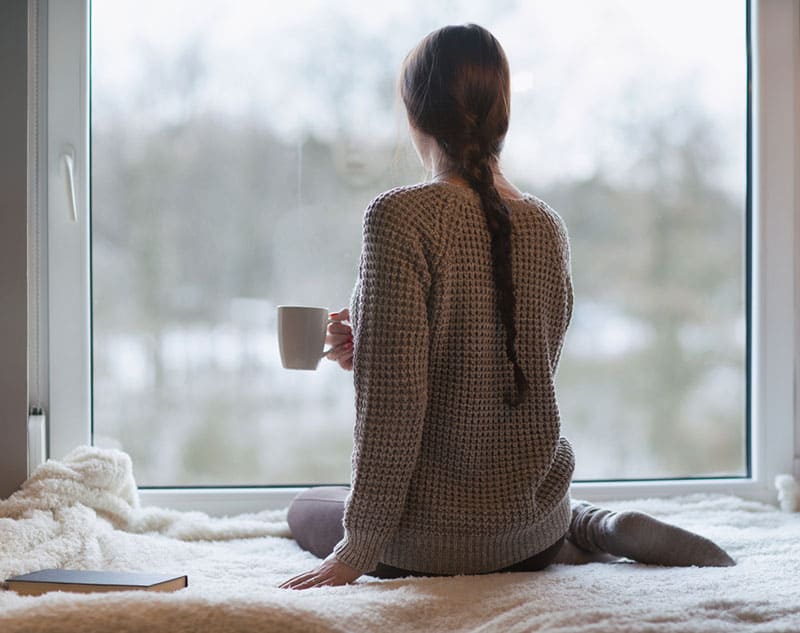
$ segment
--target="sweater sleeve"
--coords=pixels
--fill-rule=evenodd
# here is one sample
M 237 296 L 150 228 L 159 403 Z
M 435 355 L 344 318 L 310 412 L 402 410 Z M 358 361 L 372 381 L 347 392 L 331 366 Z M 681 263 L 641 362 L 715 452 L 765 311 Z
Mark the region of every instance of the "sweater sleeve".
M 337 559 L 363 572 L 373 569 L 398 527 L 404 508 L 407 491 L 417 462 L 427 401 L 428 332 L 427 295 L 430 285 L 430 274 L 421 244 L 414 236 L 403 209 L 390 198 L 380 197 L 370 205 L 365 215 L 359 277 L 353 297 L 354 367 L 356 414 L 352 460 L 351 491 L 346 504 L 344 519 L 345 536 L 333 550 Z
M 553 286 L 553 295 L 550 299 L 552 331 L 551 336 L 555 344 L 555 350 L 551 359 L 551 372 L 556 373 L 559 364 L 566 333 L 572 318 L 574 297 L 574 292 L 571 273 L 571 261 L 569 237 L 566 225 L 560 215 L 547 205 L 543 203 L 545 209 L 551 218 L 555 229 L 553 239 L 554 253 L 553 268 L 556 273 L 556 282 Z

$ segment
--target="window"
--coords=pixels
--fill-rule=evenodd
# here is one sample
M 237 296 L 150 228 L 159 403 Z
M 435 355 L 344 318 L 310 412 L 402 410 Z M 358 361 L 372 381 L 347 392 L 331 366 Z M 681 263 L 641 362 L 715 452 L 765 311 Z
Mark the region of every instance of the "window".
M 777 252 L 757 247 L 791 217 L 756 188 L 757 220 L 747 234 L 747 62 L 745 5 L 711 1 L 686 5 L 621 2 L 590 4 L 512 2 L 500 16 L 482 2 L 397 7 L 379 19 L 352 3 L 302 3 L 286 14 L 262 3 L 210 4 L 93 2 L 91 18 L 85 3 L 76 0 L 50 7 L 50 21 L 74 26 L 50 35 L 50 77 L 60 78 L 59 64 L 74 63 L 87 84 L 49 92 L 61 96 L 73 89 L 72 106 L 56 114 L 86 132 L 72 144 L 50 137 L 50 161 L 74 155 L 78 221 L 71 222 L 62 187 L 50 187 L 51 236 L 63 229 L 68 238 L 51 241 L 50 309 L 76 309 L 72 335 L 62 336 L 51 312 L 51 448 L 56 452 L 90 434 L 95 444 L 122 447 L 134 456 L 139 483 L 148 486 L 302 484 L 348 480 L 352 396 L 351 377 L 327 365 L 314 374 L 280 370 L 274 340 L 274 307 L 281 302 L 345 306 L 355 272 L 362 209 L 376 192 L 423 178 L 407 143 L 392 85 L 404 53 L 421 36 L 442 23 L 471 20 L 487 25 L 503 43 L 512 64 L 513 116 L 503 163 L 513 182 L 550 202 L 566 219 L 572 238 L 576 307 L 558 379 L 565 432 L 576 446 L 581 479 L 736 478 L 765 487 L 764 456 L 787 437 L 784 426 L 767 427 L 767 415 L 792 420 L 791 385 L 766 378 L 793 364 L 780 343 L 767 336 L 784 300 L 763 285 L 763 277 L 791 260 L 792 244 Z M 86 46 L 91 19 L 91 174 L 88 159 L 89 50 L 62 60 L 51 52 L 60 41 Z M 753 374 L 748 373 L 747 279 L 755 290 Z M 84 267 L 83 281 L 53 285 L 76 266 L 58 266 L 61 254 Z M 768 154 L 764 112 L 753 120 L 761 144 L 754 166 Z M 77 369 L 62 383 L 54 376 L 67 362 Z M 748 277 L 747 244 L 756 244 L 752 278 Z M 776 30 L 778 11 L 768 1 L 764 14 Z M 777 176 L 754 171 L 757 188 Z M 91 305 L 88 282 L 89 234 L 91 238 Z M 748 409 L 748 383 L 758 396 Z M 86 217 L 91 190 L 91 231 Z

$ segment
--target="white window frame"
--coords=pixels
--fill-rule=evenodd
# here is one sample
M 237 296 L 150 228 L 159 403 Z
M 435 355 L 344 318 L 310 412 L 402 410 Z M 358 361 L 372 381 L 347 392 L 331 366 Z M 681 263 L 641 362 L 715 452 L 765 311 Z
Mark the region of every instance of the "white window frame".
M 800 213 L 800 3 L 792 0 L 752 0 L 753 67 L 753 98 L 752 277 L 753 289 L 751 415 L 752 472 L 749 478 L 574 484 L 572 492 L 575 497 L 602 500 L 712 492 L 730 493 L 761 500 L 774 500 L 773 480 L 780 473 L 800 474 L 799 389 L 796 363 L 800 350 L 800 222 L 795 219 Z M 30 371 L 46 375 L 47 390 L 37 396 L 49 415 L 49 455 L 60 459 L 76 445 L 91 443 L 91 381 L 89 167 L 89 0 L 31 0 L 39 9 L 46 32 L 40 50 L 45 61 L 38 114 L 46 123 L 47 136 L 39 141 L 39 152 L 46 152 L 47 204 L 31 211 L 45 222 L 49 245 L 44 256 L 42 281 L 46 323 Z M 143 503 L 222 514 L 285 506 L 298 488 L 252 488 L 184 489 L 142 489 Z M 74 213 L 66 179 L 65 154 L 72 154 L 75 201 Z

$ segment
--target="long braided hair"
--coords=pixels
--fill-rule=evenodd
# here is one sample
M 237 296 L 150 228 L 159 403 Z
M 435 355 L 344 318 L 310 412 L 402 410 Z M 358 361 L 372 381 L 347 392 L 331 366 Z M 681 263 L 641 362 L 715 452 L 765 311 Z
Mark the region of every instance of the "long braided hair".
M 512 273 L 512 248 L 510 212 L 495 186 L 492 167 L 498 159 L 508 127 L 510 111 L 510 82 L 508 62 L 501 46 L 489 31 L 475 24 L 447 26 L 429 34 L 407 56 L 401 73 L 400 92 L 412 126 L 435 139 L 450 163 L 452 172 L 466 181 L 479 195 L 491 241 L 491 251 L 497 303 L 505 333 L 506 354 L 513 368 L 515 392 L 506 399 L 513 407 L 522 402 L 529 392 L 529 383 L 520 365 L 516 347 L 515 297 Z

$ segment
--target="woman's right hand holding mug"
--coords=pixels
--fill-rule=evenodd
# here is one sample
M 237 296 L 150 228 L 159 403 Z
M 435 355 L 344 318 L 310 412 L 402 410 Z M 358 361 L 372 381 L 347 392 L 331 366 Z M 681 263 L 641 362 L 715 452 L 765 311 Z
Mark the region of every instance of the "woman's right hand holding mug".
M 327 329 L 326 343 L 332 346 L 332 350 L 325 355 L 328 359 L 339 363 L 342 368 L 346 370 L 353 370 L 353 339 L 352 328 L 349 323 L 350 316 L 348 308 L 344 308 L 338 312 L 330 313 L 329 318 L 330 322 Z

